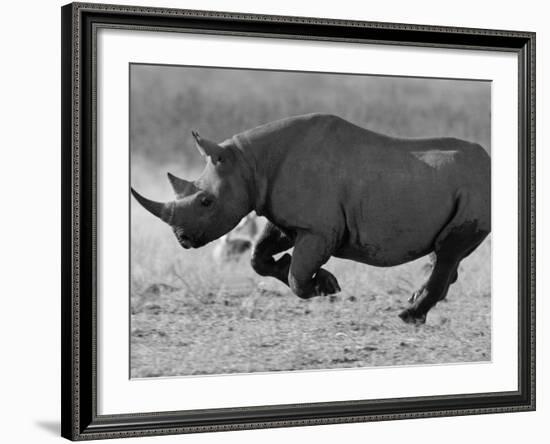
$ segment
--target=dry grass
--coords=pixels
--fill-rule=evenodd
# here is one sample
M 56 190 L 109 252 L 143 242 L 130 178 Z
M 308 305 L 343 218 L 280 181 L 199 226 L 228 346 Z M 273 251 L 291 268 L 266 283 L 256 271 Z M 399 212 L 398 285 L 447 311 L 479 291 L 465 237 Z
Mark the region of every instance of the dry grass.
M 391 268 L 378 268 L 333 258 L 326 266 L 337 276 L 343 290 L 340 295 L 303 301 L 292 294 L 289 289 L 273 279 L 257 277 L 245 257 L 238 263 L 219 266 L 212 261 L 212 244 L 198 250 L 183 250 L 177 244 L 169 228 L 132 202 L 131 241 L 131 368 L 133 377 L 140 377 L 396 365 L 484 361 L 491 359 L 491 251 L 489 238 L 461 265 L 458 282 L 452 286 L 447 299 L 429 313 L 427 325 L 416 327 L 402 323 L 397 315 L 410 295 L 427 276 L 426 259 Z M 373 78 L 270 73 L 139 67 L 134 66 L 132 77 L 132 183 L 150 197 L 167 200 L 171 194 L 163 172 L 167 170 L 191 178 L 202 165 L 189 140 L 191 128 L 198 128 L 209 137 L 219 141 L 247 128 L 281 117 L 313 111 L 332 112 L 371 129 L 403 136 L 447 135 L 469 139 L 490 147 L 490 87 L 485 83 Z

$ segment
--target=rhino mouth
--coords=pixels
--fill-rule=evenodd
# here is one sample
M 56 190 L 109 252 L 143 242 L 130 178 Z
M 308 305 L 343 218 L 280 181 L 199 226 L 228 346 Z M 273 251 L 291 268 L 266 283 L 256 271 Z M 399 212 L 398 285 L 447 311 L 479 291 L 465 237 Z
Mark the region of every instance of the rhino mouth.
M 176 227 L 172 227 L 174 233 L 176 237 L 179 244 L 185 249 L 196 248 L 200 248 L 210 242 L 202 233 L 192 237 L 185 233 L 182 228 Z
M 175 227 L 173 230 L 180 245 L 185 249 L 193 248 L 195 245 L 195 243 L 189 236 L 185 235 L 181 229 Z
M 188 238 L 180 238 L 178 240 L 180 244 L 184 249 L 188 249 L 193 247 L 193 245 L 192 241 Z

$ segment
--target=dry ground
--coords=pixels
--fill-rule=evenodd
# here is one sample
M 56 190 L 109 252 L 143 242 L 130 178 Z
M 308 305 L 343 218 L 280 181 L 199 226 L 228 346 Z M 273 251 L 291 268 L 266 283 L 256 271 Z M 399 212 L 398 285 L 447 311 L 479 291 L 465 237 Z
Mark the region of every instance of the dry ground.
M 190 252 L 178 247 L 168 228 L 161 226 L 166 232 L 149 239 L 143 234 L 142 241 L 132 243 L 133 271 L 131 305 L 131 359 L 132 377 L 140 377 L 311 369 L 485 361 L 491 359 L 490 256 L 490 240 L 485 241 L 461 266 L 459 280 L 451 288 L 447 300 L 437 305 L 430 313 L 426 325 L 416 327 L 404 323 L 396 316 L 407 303 L 407 298 L 429 273 L 428 260 L 422 259 L 399 267 L 378 268 L 332 258 L 326 267 L 338 277 L 343 291 L 338 295 L 304 301 L 294 296 L 288 288 L 273 279 L 257 276 L 250 267 L 247 256 L 237 263 L 218 265 L 212 259 L 210 247 Z

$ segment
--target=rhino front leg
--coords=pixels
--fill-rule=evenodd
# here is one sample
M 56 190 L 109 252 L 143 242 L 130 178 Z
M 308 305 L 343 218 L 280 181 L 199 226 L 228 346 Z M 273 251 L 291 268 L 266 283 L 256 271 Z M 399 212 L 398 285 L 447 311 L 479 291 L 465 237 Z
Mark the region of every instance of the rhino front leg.
M 302 234 L 297 239 L 295 245 L 288 276 L 289 285 L 293 292 L 299 297 L 303 299 L 308 299 L 312 297 L 333 294 L 341 291 L 340 287 L 335 277 L 330 272 L 320 267 L 330 258 L 332 251 L 329 243 L 320 236 L 308 234 Z
M 268 276 L 276 278 L 288 286 L 288 274 L 290 266 L 291 258 L 290 254 L 286 254 L 276 261 L 273 256 L 294 247 L 294 239 L 285 233 L 269 221 L 264 228 L 254 248 L 251 260 L 251 264 L 254 270 L 261 276 Z

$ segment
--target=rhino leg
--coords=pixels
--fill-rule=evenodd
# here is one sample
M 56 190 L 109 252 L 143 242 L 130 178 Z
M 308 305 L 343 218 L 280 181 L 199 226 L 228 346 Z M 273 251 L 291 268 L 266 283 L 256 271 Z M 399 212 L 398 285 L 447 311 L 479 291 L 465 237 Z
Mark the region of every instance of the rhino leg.
M 409 303 L 413 303 L 422 295 L 426 288 L 428 281 L 426 281 L 418 290 L 414 292 L 408 300 Z M 479 242 L 467 250 L 465 254 L 462 256 L 461 261 L 467 257 L 479 246 L 481 242 Z M 435 266 L 437 258 L 435 253 L 430 253 L 430 262 L 429 266 L 432 271 Z M 454 273 L 451 277 L 449 284 L 452 284 L 456 282 L 458 278 L 458 265 Z M 446 295 L 441 299 L 445 299 Z
M 286 254 L 276 261 L 273 256 L 294 247 L 294 239 L 290 236 L 286 234 L 276 226 L 270 222 L 268 222 L 261 233 L 252 253 L 251 264 L 253 268 L 259 275 L 275 277 L 287 285 L 288 285 L 288 272 L 291 260 L 291 256 Z
M 330 272 L 320 267 L 330 258 L 332 251 L 328 243 L 321 237 L 309 234 L 302 234 L 297 239 L 295 245 L 288 276 L 289 285 L 293 292 L 299 297 L 303 299 L 308 299 L 315 296 L 320 296 L 338 293 L 341 289 L 335 277 Z
M 458 279 L 458 267 L 461 261 L 475 250 L 490 232 L 489 225 L 483 218 L 477 218 L 472 215 L 472 208 L 465 205 L 468 199 L 463 199 L 457 203 L 457 212 L 449 223 L 436 238 L 434 251 L 436 260 L 432 272 L 427 282 L 410 298 L 411 306 L 400 313 L 401 319 L 408 323 L 421 324 L 425 322 L 427 314 L 431 308 L 446 297 L 450 285 Z

